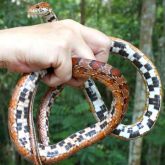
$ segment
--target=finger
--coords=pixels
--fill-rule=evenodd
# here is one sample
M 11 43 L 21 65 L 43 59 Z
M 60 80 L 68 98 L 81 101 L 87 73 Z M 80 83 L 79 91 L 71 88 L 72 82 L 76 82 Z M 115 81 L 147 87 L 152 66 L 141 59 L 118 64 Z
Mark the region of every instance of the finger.
M 65 83 L 71 79 L 72 75 L 72 63 L 70 55 L 68 55 L 65 51 L 65 56 L 64 53 L 62 57 L 62 55 L 60 56 L 59 54 L 59 60 L 58 58 L 59 63 L 53 66 L 55 69 L 54 68 L 54 73 L 46 76 L 46 77 L 43 78 L 43 81 L 47 84 L 52 87 L 55 87 L 64 83 Z
M 84 39 L 83 41 L 81 37 L 76 43 L 74 46 L 74 51 L 71 53 L 73 53 L 73 57 L 79 57 L 87 59 L 96 60 L 96 59 L 91 49 L 84 41 Z M 67 84 L 75 87 L 79 87 L 82 86 L 85 80 L 72 78 L 71 80 L 67 82 Z
M 96 60 L 98 61 L 105 62 L 105 64 L 108 60 L 109 56 L 109 49 L 104 49 L 106 50 L 101 50 L 101 51 L 96 53 L 95 56 Z
M 76 41 L 78 42 L 75 42 L 72 54 L 77 55 L 75 56 L 83 58 L 87 59 L 91 59 L 95 60 L 96 59 L 91 49 L 82 39 L 83 38 L 80 38 Z
M 90 27 L 81 26 L 81 33 L 83 37 L 83 38 L 85 41 L 87 43 L 94 53 L 96 57 L 96 61 L 97 60 L 104 62 L 107 62 L 109 54 L 110 46 L 111 48 L 112 43 L 109 37 L 107 36 L 103 33 L 95 29 L 89 28 Z
M 67 82 L 66 84 L 74 87 L 79 87 L 83 85 L 85 83 L 83 82 L 87 80 L 77 79 L 72 78 L 72 79 Z

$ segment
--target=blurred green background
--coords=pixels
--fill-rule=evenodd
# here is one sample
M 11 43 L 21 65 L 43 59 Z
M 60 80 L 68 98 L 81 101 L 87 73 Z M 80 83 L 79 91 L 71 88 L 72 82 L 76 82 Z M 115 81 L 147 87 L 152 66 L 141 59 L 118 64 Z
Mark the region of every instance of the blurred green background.
M 150 57 L 156 65 L 159 71 L 164 87 L 165 77 L 165 6 L 165 0 L 129 0 L 125 1 L 121 0 L 116 1 L 114 0 L 46 0 L 51 4 L 59 19 L 72 19 L 86 25 L 97 29 L 109 35 L 121 38 L 130 42 L 136 46 L 139 47 L 146 53 L 150 52 Z M 58 164 L 61 165 L 112 165 L 165 165 L 165 118 L 164 102 L 163 104 L 159 119 L 152 131 L 143 138 L 139 145 L 135 145 L 136 141 L 131 143 L 112 137 L 108 137 L 94 145 L 83 150 Z M 95 122 L 91 113 L 89 113 L 89 107 L 81 90 L 71 88 L 67 86 L 53 106 L 50 118 L 50 132 L 51 142 L 54 143 L 65 138 L 67 136 L 74 132 L 79 130 Z M 5 69 L 1 69 L 0 74 L 0 98 L 1 102 L 0 111 L 0 165 L 27 165 L 31 164 L 20 156 L 15 150 L 10 141 L 7 124 L 8 104 L 14 87 L 20 76 L 19 74 L 9 72 Z M 27 16 L 27 7 L 38 2 L 37 0 L 0 0 L 0 29 L 1 29 L 38 24 L 42 21 L 39 19 L 29 19 Z M 137 77 L 136 70 L 130 63 L 118 56 L 110 55 L 109 60 L 110 64 L 120 69 L 128 81 L 130 92 L 130 99 L 128 112 L 123 121 L 125 123 L 131 123 L 133 115 L 136 115 L 137 106 L 141 107 L 141 103 L 136 97 L 138 93 L 143 93 L 143 89 L 136 87 L 136 81 L 139 81 Z M 41 98 L 47 88 L 44 84 L 41 83 L 35 100 L 34 111 L 36 112 Z M 110 106 L 112 98 L 111 97 L 111 93 L 104 87 L 98 83 L 100 91 L 107 105 Z M 148 47 L 144 47 L 145 43 Z

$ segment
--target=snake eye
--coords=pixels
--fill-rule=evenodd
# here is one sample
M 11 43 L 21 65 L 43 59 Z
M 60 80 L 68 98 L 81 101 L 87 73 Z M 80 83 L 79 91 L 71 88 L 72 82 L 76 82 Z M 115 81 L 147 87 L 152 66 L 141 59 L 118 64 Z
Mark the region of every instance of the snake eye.
M 39 9 L 39 5 L 36 5 L 36 8 Z

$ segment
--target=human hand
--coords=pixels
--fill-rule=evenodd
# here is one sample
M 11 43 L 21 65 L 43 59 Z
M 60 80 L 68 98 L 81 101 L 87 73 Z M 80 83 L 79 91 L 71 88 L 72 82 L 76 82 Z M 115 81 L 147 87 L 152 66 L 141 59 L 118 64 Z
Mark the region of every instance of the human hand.
M 40 70 L 45 69 L 52 67 L 54 68 L 54 73 L 48 75 L 43 79 L 48 85 L 53 87 L 67 82 L 71 85 L 76 86 L 80 85 L 80 81 L 72 79 L 72 62 L 71 58 L 74 56 L 89 59 L 95 59 L 99 61 L 106 62 L 108 58 L 111 42 L 109 38 L 103 33 L 91 28 L 82 25 L 72 20 L 63 20 L 60 21 L 31 26 L 8 29 L 0 31 L 0 67 L 4 67 L 12 71 L 16 72 L 27 73 Z

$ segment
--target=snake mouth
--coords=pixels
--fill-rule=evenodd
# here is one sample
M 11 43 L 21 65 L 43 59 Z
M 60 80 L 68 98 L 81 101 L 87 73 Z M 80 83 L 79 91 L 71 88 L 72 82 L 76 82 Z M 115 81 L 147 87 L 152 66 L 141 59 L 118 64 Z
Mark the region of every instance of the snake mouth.
M 38 8 L 40 9 L 29 9 L 28 12 L 28 18 L 34 18 L 47 16 L 48 14 L 52 12 L 52 9 L 42 8 Z

